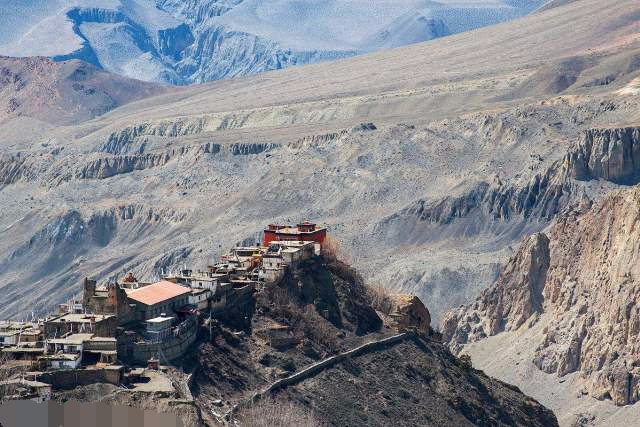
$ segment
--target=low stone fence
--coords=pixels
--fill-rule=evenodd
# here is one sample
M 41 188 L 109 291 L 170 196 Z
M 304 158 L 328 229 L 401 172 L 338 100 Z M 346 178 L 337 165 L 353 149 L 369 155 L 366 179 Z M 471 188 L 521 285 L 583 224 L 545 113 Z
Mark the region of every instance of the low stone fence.
M 35 373 L 24 376 L 31 380 L 51 384 L 53 389 L 69 390 L 78 386 L 82 386 L 97 383 L 109 383 L 114 385 L 118 385 L 122 383 L 124 375 L 124 367 L 118 366 L 111 366 L 106 368 L 96 369 L 75 369 L 45 372 L 43 373 Z

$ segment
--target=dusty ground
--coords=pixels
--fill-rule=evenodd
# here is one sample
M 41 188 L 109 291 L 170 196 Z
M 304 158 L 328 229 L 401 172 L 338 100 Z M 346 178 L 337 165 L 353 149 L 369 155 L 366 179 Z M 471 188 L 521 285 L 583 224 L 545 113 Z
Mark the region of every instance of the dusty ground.
M 640 411 L 640 405 L 617 406 L 610 402 L 597 400 L 581 392 L 582 383 L 577 372 L 558 379 L 556 374 L 547 374 L 539 370 L 532 362 L 535 351 L 542 337 L 542 331 L 549 320 L 543 319 L 534 327 L 522 332 L 507 332 L 467 346 L 464 353 L 471 355 L 474 368 L 482 370 L 489 375 L 518 387 L 525 393 L 534 397 L 557 415 L 561 426 L 636 426 Z

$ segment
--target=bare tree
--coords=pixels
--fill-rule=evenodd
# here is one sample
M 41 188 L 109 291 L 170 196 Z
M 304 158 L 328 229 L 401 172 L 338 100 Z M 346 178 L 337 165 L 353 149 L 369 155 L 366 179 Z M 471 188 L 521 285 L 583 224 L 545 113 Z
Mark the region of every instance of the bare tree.
M 10 357 L 5 353 L 0 352 L 0 402 L 3 402 L 5 397 L 11 394 L 11 386 L 1 384 L 10 379 L 12 375 L 12 371 L 9 365 Z
M 314 416 L 312 412 L 291 402 L 281 400 L 269 399 L 263 399 L 240 412 L 237 418 L 238 425 L 242 427 L 319 427 L 322 425 Z

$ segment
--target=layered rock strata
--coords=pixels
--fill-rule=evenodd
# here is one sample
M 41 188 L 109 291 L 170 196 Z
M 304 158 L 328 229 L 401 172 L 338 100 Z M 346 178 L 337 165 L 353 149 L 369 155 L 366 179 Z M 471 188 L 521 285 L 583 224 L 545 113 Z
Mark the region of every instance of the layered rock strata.
M 640 328 L 640 188 L 635 187 L 612 194 L 586 212 L 574 211 L 564 216 L 545 234 L 536 234 L 525 241 L 516 255 L 506 264 L 497 282 L 481 294 L 473 304 L 448 312 L 443 321 L 443 334 L 453 350 L 459 352 L 465 344 L 502 332 L 530 326 L 543 314 L 551 319 L 543 331 L 543 338 L 536 349 L 533 363 L 543 371 L 563 376 L 578 371 L 584 379 L 585 391 L 599 399 L 610 399 L 619 406 L 640 401 L 640 345 L 637 339 Z

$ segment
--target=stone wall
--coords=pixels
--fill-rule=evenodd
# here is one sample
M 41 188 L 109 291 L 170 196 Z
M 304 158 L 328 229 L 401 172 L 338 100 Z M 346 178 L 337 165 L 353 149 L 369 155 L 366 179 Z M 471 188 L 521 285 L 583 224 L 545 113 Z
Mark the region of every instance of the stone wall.
M 135 310 L 129 303 L 125 290 L 116 284 L 109 284 L 106 296 L 101 294 L 96 294 L 96 281 L 85 278 L 83 286 L 84 290 L 83 297 L 83 305 L 87 313 L 100 314 L 112 314 L 117 316 L 120 325 L 133 321 L 135 318 Z
M 67 333 L 81 333 L 83 323 L 74 321 L 62 322 L 53 320 L 44 323 L 44 336 L 48 338 L 58 337 L 58 338 Z M 103 320 L 96 321 L 92 327 L 85 323 L 84 329 L 86 333 L 90 332 L 97 336 L 104 337 L 115 337 L 118 320 L 116 317 L 110 317 Z
M 279 390 L 301 382 L 314 376 L 326 369 L 330 368 L 350 358 L 355 357 L 384 348 L 394 345 L 407 339 L 422 340 L 418 336 L 411 332 L 405 332 L 378 340 L 368 342 L 350 350 L 329 357 L 313 364 L 285 378 L 279 379 L 264 389 L 254 394 L 247 399 L 238 403 L 224 416 L 228 419 L 241 408 L 254 403 L 264 397 Z
M 53 389 L 60 390 L 58 389 L 68 390 L 76 387 L 98 383 L 108 383 L 118 385 L 122 383 L 124 372 L 124 367 L 111 367 L 102 369 L 72 369 L 68 370 L 52 371 L 39 374 L 34 374 L 32 380 L 38 381 L 52 385 Z
M 122 359 L 146 365 L 147 361 L 153 357 L 159 359 L 163 364 L 182 356 L 192 344 L 196 341 L 198 328 L 196 319 L 192 319 L 190 327 L 186 329 L 183 333 L 159 342 L 136 341 L 136 335 L 123 334 L 118 341 L 118 355 Z

